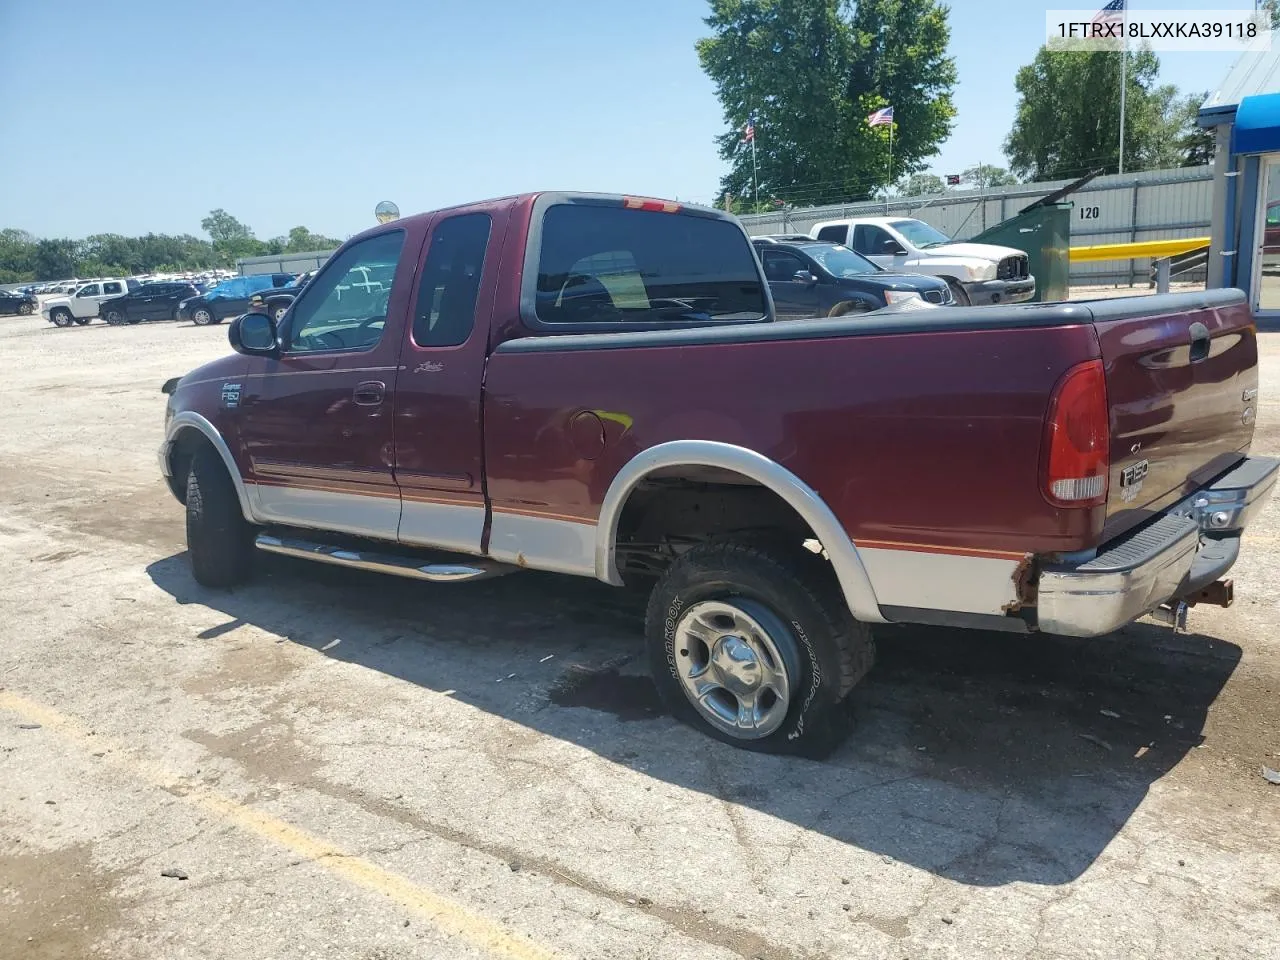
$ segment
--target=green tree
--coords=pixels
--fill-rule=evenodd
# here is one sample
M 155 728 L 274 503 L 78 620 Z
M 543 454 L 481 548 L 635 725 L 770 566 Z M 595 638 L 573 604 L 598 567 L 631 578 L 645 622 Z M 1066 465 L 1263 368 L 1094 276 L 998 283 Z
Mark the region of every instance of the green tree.
M 1197 124 L 1198 111 L 1209 95 L 1207 91 L 1189 95 L 1182 99 L 1177 106 L 1177 121 L 1176 126 L 1179 148 L 1182 154 L 1181 166 L 1195 166 L 1207 164 L 1213 161 L 1216 149 L 1215 132 L 1211 129 L 1202 128 Z M 1280 0 L 1273 0 L 1279 4 Z
M 941 194 L 946 191 L 944 181 L 938 176 L 928 173 L 915 173 L 899 183 L 899 192 L 903 195 L 911 197 Z
M 33 255 L 33 267 L 36 280 L 55 280 L 72 278 L 76 274 L 79 246 L 75 241 L 68 239 L 42 239 L 36 243 Z
M 949 36 L 947 9 L 935 0 L 861 0 L 852 10 L 845 0 L 710 0 L 711 14 L 705 21 L 712 35 L 697 42 L 697 54 L 721 101 L 728 130 L 716 138 L 721 156 L 732 164 L 717 193 L 754 198 L 752 150 L 742 139 L 747 120 L 754 119 L 759 196 L 806 204 L 862 198 L 890 182 L 887 127 L 868 128 L 865 117 L 886 104 L 895 107 L 894 176 L 917 171 L 949 134 L 954 114 L 951 94 L 956 78 L 954 61 L 945 54 Z
M 1014 126 L 1004 144 L 1013 171 L 1027 179 L 1046 180 L 1074 178 L 1098 168 L 1114 173 L 1119 169 L 1120 52 L 1052 51 L 1042 47 L 1033 62 L 1019 70 L 1014 84 L 1019 96 Z M 1146 48 L 1130 52 L 1127 60 L 1125 170 L 1149 169 L 1163 157 L 1157 141 L 1166 133 L 1165 116 L 1169 105 L 1167 88 L 1154 87 L 1160 64 L 1155 54 Z
M 1018 178 L 1003 167 L 987 164 L 979 164 L 963 170 L 962 181 L 980 189 L 988 189 L 1001 186 L 1018 184 Z
M 34 279 L 34 256 L 37 239 L 23 230 L 8 228 L 0 231 L 0 283 L 14 283 Z
M 333 250 L 341 245 L 342 241 L 314 233 L 304 226 L 295 226 L 289 232 L 287 238 L 283 238 L 283 253 L 295 253 Z
M 231 265 L 239 258 L 260 255 L 263 251 L 263 244 L 255 238 L 251 229 L 226 211 L 220 208 L 210 212 L 208 216 L 201 221 L 201 226 L 211 238 L 214 250 L 224 264 Z

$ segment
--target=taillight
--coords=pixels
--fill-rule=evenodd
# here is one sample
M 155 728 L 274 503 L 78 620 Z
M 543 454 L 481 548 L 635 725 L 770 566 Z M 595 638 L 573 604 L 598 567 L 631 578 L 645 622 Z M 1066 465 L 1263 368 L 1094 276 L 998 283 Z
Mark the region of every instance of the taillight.
M 1047 418 L 1042 462 L 1043 492 L 1052 504 L 1067 507 L 1090 507 L 1106 503 L 1109 468 L 1109 418 L 1104 369 L 1102 360 L 1092 360 L 1071 368 L 1058 384 L 1051 398 Z

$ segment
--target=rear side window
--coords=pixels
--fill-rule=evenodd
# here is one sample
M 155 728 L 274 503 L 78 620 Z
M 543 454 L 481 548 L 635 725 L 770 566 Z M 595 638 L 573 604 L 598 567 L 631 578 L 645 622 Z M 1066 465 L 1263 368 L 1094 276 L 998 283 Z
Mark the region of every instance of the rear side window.
M 818 233 L 818 240 L 843 244 L 847 238 L 848 227 L 844 225 L 835 225 L 821 228 Z
M 543 219 L 536 292 L 536 316 L 547 324 L 653 323 L 720 320 L 758 320 L 767 315 L 766 302 L 752 247 L 737 225 L 726 220 L 590 204 L 557 204 L 548 209 Z
M 474 326 L 476 304 L 491 227 L 491 218 L 485 214 L 467 214 L 446 219 L 434 227 L 419 289 L 412 330 L 413 341 L 420 346 L 456 346 L 466 341 Z

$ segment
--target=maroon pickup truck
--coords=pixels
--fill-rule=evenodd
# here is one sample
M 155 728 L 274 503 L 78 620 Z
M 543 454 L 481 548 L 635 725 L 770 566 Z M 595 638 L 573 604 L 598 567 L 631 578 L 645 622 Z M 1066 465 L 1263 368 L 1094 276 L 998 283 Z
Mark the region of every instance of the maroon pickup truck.
M 229 328 L 234 353 L 170 382 L 161 468 L 186 511 L 190 562 L 200 584 L 228 587 L 250 574 L 253 549 L 438 582 L 464 581 L 527 568 L 595 578 L 614 585 L 653 582 L 645 632 L 655 680 L 671 710 L 711 735 L 754 749 L 806 751 L 840 733 L 846 698 L 874 661 L 870 624 L 904 622 L 1085 637 L 1108 633 L 1148 613 L 1180 626 L 1189 604 L 1227 604 L 1242 531 L 1276 481 L 1278 461 L 1249 456 L 1258 391 L 1256 326 L 1238 290 L 1093 302 L 945 309 L 778 322 L 756 254 L 738 222 L 716 211 L 633 197 L 543 193 L 442 210 L 381 225 L 345 243 L 280 319 L 248 313 Z

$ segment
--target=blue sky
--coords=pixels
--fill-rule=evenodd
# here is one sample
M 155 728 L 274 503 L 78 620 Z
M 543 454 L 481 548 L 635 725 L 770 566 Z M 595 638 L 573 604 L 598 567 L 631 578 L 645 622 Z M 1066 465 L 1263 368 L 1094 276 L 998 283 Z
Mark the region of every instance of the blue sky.
M 490 0 L 481 4 L 439 0 L 183 0 L 0 0 L 0 124 L 7 133 L 0 155 L 0 223 L 47 236 L 97 233 L 200 232 L 199 221 L 213 208 L 224 207 L 265 239 L 299 224 L 341 238 L 372 225 L 375 202 L 392 198 L 405 213 L 531 189 L 579 189 L 639 193 L 708 203 L 723 169 L 712 140 L 724 125 L 711 85 L 699 69 L 692 44 L 705 33 L 703 0 Z M 1005 163 L 1000 149 L 1014 113 L 1013 77 L 1044 41 L 1045 10 L 1094 4 L 1016 0 L 956 0 L 952 5 L 952 51 L 959 69 L 956 130 L 932 166 L 936 173 L 956 172 L 976 162 Z M 1189 91 L 1212 89 L 1233 62 L 1231 53 L 1162 54 L 1163 79 Z M 1130 0 L 1134 9 L 1252 8 L 1251 0 Z

